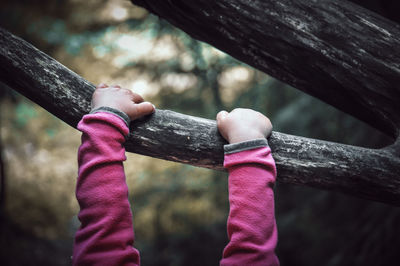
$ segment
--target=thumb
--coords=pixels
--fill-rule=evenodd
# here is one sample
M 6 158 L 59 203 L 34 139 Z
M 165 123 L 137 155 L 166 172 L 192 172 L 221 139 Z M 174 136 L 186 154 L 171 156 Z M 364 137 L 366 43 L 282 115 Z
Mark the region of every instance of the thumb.
M 226 117 L 229 113 L 227 111 L 223 110 L 219 112 L 216 117 L 217 122 L 218 122 Z
M 130 118 L 133 120 L 141 117 L 147 115 L 152 114 L 155 110 L 155 106 L 149 102 L 141 102 L 143 103 L 135 104 L 135 110 L 134 115 L 136 117 Z

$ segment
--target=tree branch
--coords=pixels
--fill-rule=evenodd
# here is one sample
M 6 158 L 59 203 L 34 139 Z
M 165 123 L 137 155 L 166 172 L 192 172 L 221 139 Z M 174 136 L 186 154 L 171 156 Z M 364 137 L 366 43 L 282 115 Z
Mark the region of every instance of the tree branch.
M 273 132 L 269 141 L 278 167 L 278 181 L 286 183 L 297 184 L 344 192 L 353 195 L 400 206 L 400 159 L 397 148 L 390 147 L 382 150 L 375 150 L 356 147 Z M 0 28 L 0 80 L 41 106 L 70 125 L 75 127 L 83 115 L 89 111 L 91 96 L 94 90 L 93 85 L 52 58 L 21 39 Z M 126 143 L 127 151 L 133 152 L 154 157 L 218 170 L 222 170 L 224 140 L 218 133 L 215 121 L 181 114 L 166 110 L 157 110 L 155 114 L 143 120 L 131 124 L 131 133 Z
M 252 1 L 242 0 L 201 0 L 188 2 L 177 0 L 164 1 L 148 0 L 132 0 L 132 2 L 148 9 L 195 38 L 208 43 L 246 63 L 334 106 L 350 114 L 395 138 L 399 134 L 400 120 L 400 86 L 400 25 L 399 25 L 348 1 L 334 0 L 256 0 Z

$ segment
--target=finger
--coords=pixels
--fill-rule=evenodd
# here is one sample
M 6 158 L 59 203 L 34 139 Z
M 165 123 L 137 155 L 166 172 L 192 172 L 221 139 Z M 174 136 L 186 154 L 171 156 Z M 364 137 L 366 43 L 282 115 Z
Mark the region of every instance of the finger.
M 143 103 L 135 104 L 135 113 L 133 119 L 136 119 L 146 115 L 152 114 L 155 110 L 155 109 L 154 105 L 149 102 L 141 102 Z
M 100 83 L 96 88 L 104 88 L 108 87 L 108 85 L 104 83 Z
M 269 118 L 267 116 L 267 129 L 269 133 L 268 133 L 266 137 L 269 138 L 272 134 L 273 126 Z
M 216 120 L 219 121 L 225 118 L 229 113 L 227 111 L 223 110 L 219 112 L 216 117 Z
M 144 100 L 142 96 L 136 93 L 132 92 L 132 100 L 136 103 L 140 103 L 144 102 Z

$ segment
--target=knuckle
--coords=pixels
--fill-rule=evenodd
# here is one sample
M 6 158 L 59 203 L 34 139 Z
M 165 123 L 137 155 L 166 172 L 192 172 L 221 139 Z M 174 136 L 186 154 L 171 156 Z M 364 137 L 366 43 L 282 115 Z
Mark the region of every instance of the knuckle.
M 131 90 L 123 88 L 124 89 L 121 89 L 126 95 L 133 96 L 134 94 Z

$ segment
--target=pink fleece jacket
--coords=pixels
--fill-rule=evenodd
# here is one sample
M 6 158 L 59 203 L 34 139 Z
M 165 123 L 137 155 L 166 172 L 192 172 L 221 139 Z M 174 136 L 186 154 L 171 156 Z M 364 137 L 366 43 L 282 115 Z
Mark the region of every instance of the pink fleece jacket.
M 128 198 L 128 189 L 126 184 L 123 163 L 126 158 L 123 144 L 129 132 L 127 125 L 119 116 L 104 112 L 84 115 L 77 128 L 82 132 L 82 143 L 78 152 L 79 175 L 76 190 L 76 194 L 80 207 L 79 218 L 81 225 L 76 234 L 73 251 L 73 265 L 140 265 L 140 258 L 139 251 L 133 247 L 134 237 L 132 215 Z M 230 210 L 227 228 L 230 241 L 224 250 L 220 265 L 280 265 L 274 251 L 277 241 L 277 232 L 274 214 L 273 186 L 276 174 L 275 164 L 268 146 L 258 148 L 246 150 L 225 155 L 224 165 L 229 171 L 229 194 Z

